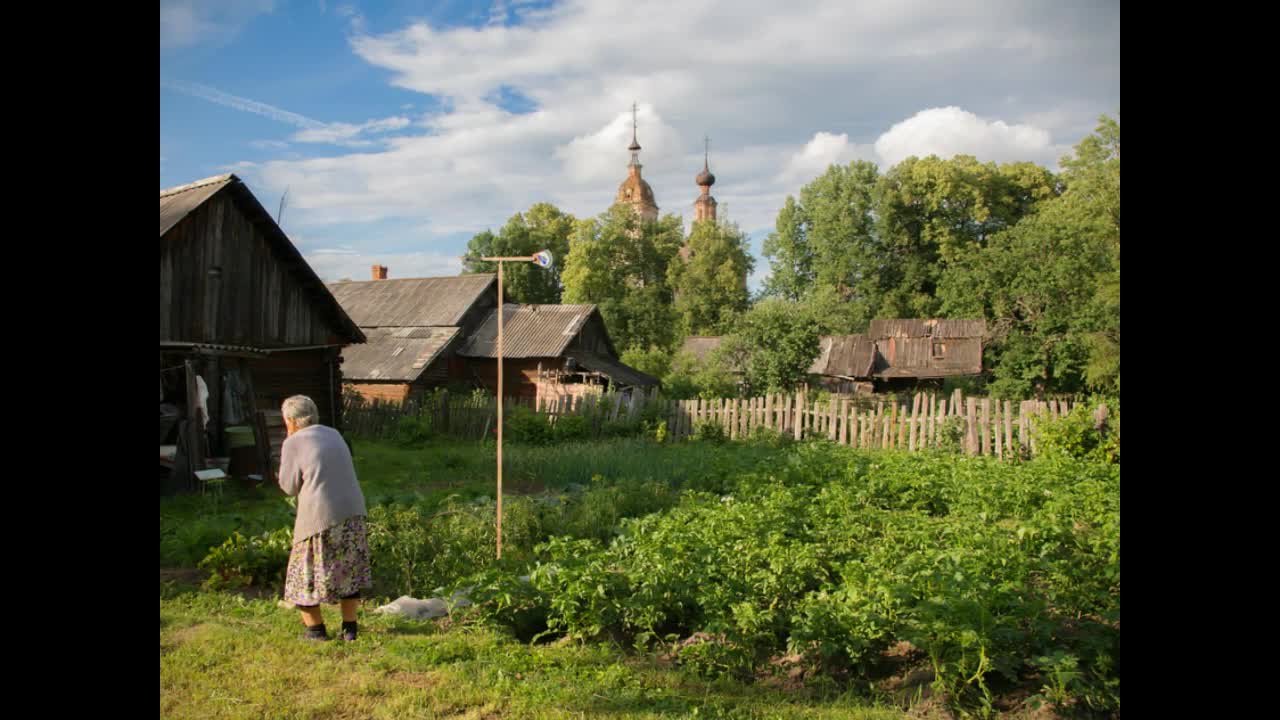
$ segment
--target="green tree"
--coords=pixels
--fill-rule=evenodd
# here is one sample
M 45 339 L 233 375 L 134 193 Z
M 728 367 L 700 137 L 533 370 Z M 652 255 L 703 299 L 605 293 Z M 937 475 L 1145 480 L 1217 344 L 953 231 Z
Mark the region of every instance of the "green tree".
M 880 248 L 875 234 L 874 202 L 879 173 L 875 164 L 865 161 L 855 161 L 846 166 L 831 165 L 825 173 L 803 187 L 797 200 L 789 196 L 777 219 L 774 232 L 767 237 L 763 246 L 764 255 L 771 259 L 771 274 L 765 289 L 767 295 L 795 301 L 807 300 L 816 292 L 825 290 L 829 298 L 852 303 L 857 313 L 867 307 L 866 288 L 875 286 L 880 263 Z
M 514 302 L 558 304 L 562 296 L 562 269 L 568 253 L 569 239 L 575 227 L 574 217 L 547 203 L 538 203 L 526 211 L 512 216 L 497 236 L 487 230 L 474 236 L 468 243 L 468 256 L 528 256 L 545 249 L 552 253 L 555 261 L 549 270 L 529 264 L 506 264 L 504 271 L 504 289 Z M 469 261 L 464 264 L 464 272 L 496 272 L 496 262 Z
M 720 350 L 721 356 L 729 367 L 745 368 L 746 382 L 752 393 L 783 391 L 790 391 L 807 378 L 807 372 L 819 352 L 820 323 L 813 317 L 813 311 L 803 304 L 777 298 L 769 298 L 758 303 L 742 316 L 734 332 L 723 340 Z
M 754 260 L 750 255 L 747 235 L 734 224 L 706 220 L 695 223 L 687 241 L 689 256 L 687 260 L 675 260 L 669 267 L 669 283 L 674 293 L 675 311 L 681 333 L 685 335 L 716 335 L 726 331 L 736 316 L 747 309 L 749 297 L 745 280 L 754 267 Z
M 698 397 L 712 399 L 737 396 L 740 377 L 733 364 L 735 345 L 727 348 L 722 347 L 712 351 L 700 361 L 689 352 L 678 352 L 671 358 L 670 369 L 663 379 L 664 394 L 675 399 L 686 399 Z
M 988 320 L 993 335 L 987 358 L 993 369 L 992 394 L 1015 398 L 1050 392 L 1080 392 L 1087 386 L 1119 392 L 1119 125 L 1104 117 L 1097 131 L 1078 145 L 1074 157 L 1063 158 L 1065 191 L 1041 205 L 1038 211 L 990 237 L 986 244 L 959 249 L 938 288 L 944 312 L 955 315 L 984 315 Z
M 1050 171 L 1033 163 L 984 164 L 969 156 L 959 155 L 948 161 L 935 156 L 907 158 L 885 174 L 877 185 L 875 204 L 879 245 L 879 266 L 874 287 L 866 288 L 876 317 L 936 317 L 942 306 L 937 288 L 945 269 L 965 253 L 984 246 L 994 234 L 1011 227 L 1058 191 L 1055 179 Z
M 668 283 L 669 268 L 682 243 L 683 231 L 681 218 L 670 214 L 655 222 L 641 221 L 629 205 L 617 204 L 596 218 L 580 221 L 572 237 L 561 277 L 564 284 L 563 300 L 567 303 L 594 303 L 599 307 L 616 347 L 622 350 L 655 346 L 669 350 L 676 339 L 672 291 Z

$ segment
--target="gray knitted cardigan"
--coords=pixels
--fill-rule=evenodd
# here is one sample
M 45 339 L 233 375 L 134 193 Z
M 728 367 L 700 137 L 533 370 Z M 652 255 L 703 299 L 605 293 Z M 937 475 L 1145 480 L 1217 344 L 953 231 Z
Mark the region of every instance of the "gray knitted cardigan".
M 279 485 L 288 496 L 298 496 L 297 511 L 293 539 L 295 544 L 353 517 L 366 515 L 366 505 L 355 471 L 349 448 L 341 435 L 330 426 L 312 425 L 299 430 L 285 440 L 281 451 Z

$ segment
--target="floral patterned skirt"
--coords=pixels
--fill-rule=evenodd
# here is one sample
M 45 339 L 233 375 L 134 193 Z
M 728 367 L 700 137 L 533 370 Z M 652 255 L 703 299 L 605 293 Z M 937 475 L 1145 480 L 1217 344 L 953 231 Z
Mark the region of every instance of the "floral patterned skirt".
M 286 576 L 284 598 L 288 602 L 302 606 L 337 603 L 341 598 L 355 595 L 361 588 L 372 588 L 369 553 L 364 516 L 356 516 L 292 545 Z

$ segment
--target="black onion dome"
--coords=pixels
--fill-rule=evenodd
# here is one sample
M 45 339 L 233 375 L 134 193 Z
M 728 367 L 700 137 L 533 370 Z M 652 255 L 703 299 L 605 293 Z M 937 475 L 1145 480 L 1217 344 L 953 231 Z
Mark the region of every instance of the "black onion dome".
M 629 145 L 628 150 L 633 151 L 637 151 L 641 150 L 641 147 L 637 140 L 633 137 L 633 142 Z
M 715 182 L 716 178 L 704 165 L 704 170 L 697 175 L 695 179 L 697 186 L 712 186 Z

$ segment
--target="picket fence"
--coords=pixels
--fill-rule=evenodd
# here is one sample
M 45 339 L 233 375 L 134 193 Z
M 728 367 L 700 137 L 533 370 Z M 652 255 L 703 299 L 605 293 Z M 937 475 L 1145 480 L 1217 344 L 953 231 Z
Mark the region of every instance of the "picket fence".
M 949 396 L 921 392 L 908 397 L 824 396 L 819 399 L 802 390 L 792 394 L 771 394 L 760 397 L 674 400 L 653 392 L 615 393 L 562 398 L 538 402 L 533 398 L 509 396 L 503 412 L 509 417 L 514 408 L 521 407 L 543 414 L 552 426 L 562 417 L 572 415 L 585 418 L 590 435 L 600 437 L 612 423 L 638 423 L 642 417 L 666 421 L 666 437 L 671 441 L 689 440 L 701 426 L 718 424 L 728 439 L 746 438 L 765 428 L 795 439 L 822 438 L 847 446 L 915 451 L 937 448 L 957 448 L 971 455 L 1034 457 L 1038 450 L 1033 418 L 1056 419 L 1081 405 L 1078 401 L 1050 400 L 1001 401 L 985 397 L 964 397 L 958 389 Z M 367 401 L 353 395 L 344 400 L 343 425 L 352 435 L 388 438 L 396 433 L 402 418 L 411 417 L 425 424 L 435 434 L 474 440 L 493 436 L 496 428 L 496 398 L 452 395 L 444 392 L 415 401 Z M 1093 410 L 1097 423 L 1106 420 L 1107 406 L 1101 405 Z

